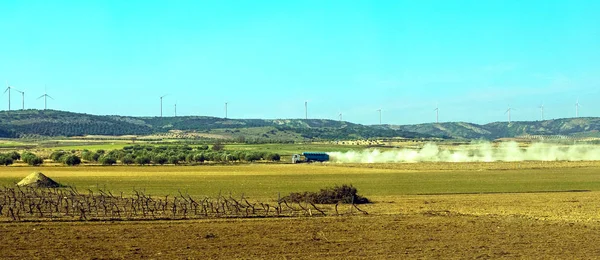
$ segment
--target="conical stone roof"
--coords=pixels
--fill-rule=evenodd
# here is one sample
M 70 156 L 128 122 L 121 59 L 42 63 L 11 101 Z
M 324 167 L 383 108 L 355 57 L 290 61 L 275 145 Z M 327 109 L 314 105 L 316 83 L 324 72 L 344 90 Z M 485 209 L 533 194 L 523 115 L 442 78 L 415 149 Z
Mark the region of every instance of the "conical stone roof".
M 19 186 L 35 187 L 46 188 L 52 188 L 61 187 L 62 185 L 44 175 L 43 173 L 39 172 L 35 172 L 27 176 L 19 182 L 16 184 Z

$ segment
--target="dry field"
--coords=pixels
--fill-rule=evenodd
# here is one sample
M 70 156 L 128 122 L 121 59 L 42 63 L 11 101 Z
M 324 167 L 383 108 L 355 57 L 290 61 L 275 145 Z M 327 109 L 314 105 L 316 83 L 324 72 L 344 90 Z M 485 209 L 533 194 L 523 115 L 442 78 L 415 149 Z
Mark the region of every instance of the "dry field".
M 286 218 L 220 219 L 169 221 L 65 222 L 4 222 L 0 224 L 0 258 L 29 259 L 35 258 L 52 259 L 198 259 L 216 258 L 227 259 L 339 259 L 490 258 L 585 259 L 600 258 L 600 249 L 596 246 L 600 240 L 600 162 L 525 162 L 521 163 L 481 163 L 447 164 L 436 163 L 352 165 L 247 165 L 188 167 L 43 167 L 37 169 L 60 182 L 74 184 L 80 189 L 106 185 L 109 189 L 127 191 L 143 185 L 154 194 L 175 193 L 178 187 L 187 187 L 187 192 L 194 196 L 214 195 L 219 192 L 244 192 L 247 196 L 265 200 L 276 198 L 278 192 L 314 190 L 335 184 L 351 183 L 359 189 L 359 193 L 373 200 L 373 204 L 362 206 L 370 215 Z M 35 170 L 28 167 L 7 167 L 0 171 L 0 184 L 7 185 Z

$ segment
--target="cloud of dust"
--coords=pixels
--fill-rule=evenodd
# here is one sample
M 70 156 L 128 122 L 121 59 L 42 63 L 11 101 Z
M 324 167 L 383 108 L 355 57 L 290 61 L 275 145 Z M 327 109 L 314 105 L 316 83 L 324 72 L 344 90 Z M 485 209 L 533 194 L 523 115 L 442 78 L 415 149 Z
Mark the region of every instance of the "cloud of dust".
M 540 143 L 536 143 L 524 148 L 519 147 L 518 143 L 514 142 L 500 143 L 496 148 L 490 143 L 481 143 L 461 146 L 450 149 L 442 149 L 436 145 L 430 143 L 425 145 L 420 149 L 400 149 L 384 151 L 376 150 L 351 151 L 347 152 L 332 152 L 328 153 L 332 162 L 345 163 L 372 163 L 417 162 L 484 162 L 505 161 L 509 162 L 522 161 L 583 161 L 600 160 L 600 146 L 586 145 L 563 145 Z

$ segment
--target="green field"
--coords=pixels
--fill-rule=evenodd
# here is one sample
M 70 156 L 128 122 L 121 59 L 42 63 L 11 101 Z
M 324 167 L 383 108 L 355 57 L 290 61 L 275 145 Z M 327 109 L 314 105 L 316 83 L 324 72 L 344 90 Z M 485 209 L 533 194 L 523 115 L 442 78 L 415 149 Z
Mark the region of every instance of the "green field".
M 350 184 L 354 185 L 362 195 L 369 197 L 448 193 L 481 193 L 585 190 L 600 191 L 600 165 L 575 167 L 569 164 L 539 168 L 539 163 L 523 163 L 519 169 L 494 169 L 474 170 L 479 164 L 444 164 L 448 165 L 459 165 L 453 170 L 436 170 L 445 166 L 438 164 L 421 164 L 422 169 L 411 170 L 411 164 L 385 167 L 373 165 L 315 164 L 310 165 L 270 164 L 213 165 L 199 166 L 131 166 L 27 167 L 0 167 L 0 185 L 11 185 L 32 172 L 40 171 L 59 182 L 85 190 L 101 187 L 116 192 L 130 193 L 133 189 L 144 190 L 149 194 L 158 195 L 176 194 L 180 191 L 196 196 L 215 196 L 221 193 L 238 195 L 242 193 L 248 196 L 274 199 L 279 193 L 284 194 L 295 191 L 316 191 L 322 188 L 335 185 Z

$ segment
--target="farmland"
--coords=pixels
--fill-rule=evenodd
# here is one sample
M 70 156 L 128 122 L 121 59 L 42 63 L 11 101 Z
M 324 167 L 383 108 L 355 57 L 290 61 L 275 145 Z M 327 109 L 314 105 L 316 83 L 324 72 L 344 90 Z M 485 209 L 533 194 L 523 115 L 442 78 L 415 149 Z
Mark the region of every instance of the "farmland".
M 2 168 L 0 184 L 9 186 L 33 171 L 40 171 L 61 183 L 74 186 L 81 190 L 101 188 L 115 192 L 131 192 L 135 189 L 156 196 L 173 195 L 181 191 L 194 197 L 228 194 L 269 202 L 276 200 L 278 195 L 296 191 L 314 191 L 332 185 L 351 184 L 358 188 L 360 194 L 370 199 L 375 203 L 361 206 L 370 215 L 278 218 L 180 220 L 176 221 L 32 222 L 6 222 L 0 226 L 0 258 L 16 257 L 23 258 L 78 258 L 293 258 L 360 258 L 519 257 L 580 258 L 600 256 L 593 243 L 599 239 L 600 219 L 597 208 L 600 203 L 600 162 L 499 162 L 493 163 L 347 164 L 305 164 L 297 165 L 264 163 L 196 166 L 87 166 L 71 167 L 55 166 L 35 167 L 15 166 Z

